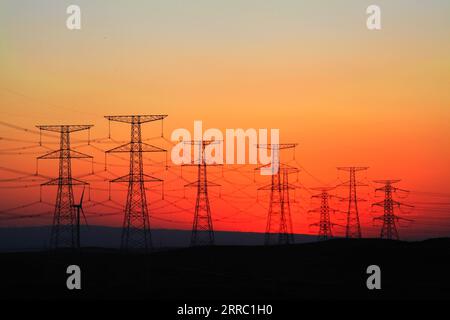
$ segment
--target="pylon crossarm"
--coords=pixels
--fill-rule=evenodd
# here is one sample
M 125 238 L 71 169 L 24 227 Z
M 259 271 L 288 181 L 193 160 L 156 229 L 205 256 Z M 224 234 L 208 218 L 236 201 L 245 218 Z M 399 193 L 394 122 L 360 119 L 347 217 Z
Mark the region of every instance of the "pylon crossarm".
M 407 193 L 410 193 L 410 190 L 407 190 L 399 188 L 394 187 L 394 188 L 391 189 L 395 192 L 399 191 Z
M 39 160 L 48 159 L 53 159 L 74 158 L 93 158 L 92 156 L 76 151 L 70 149 L 68 150 L 57 150 L 38 157 L 37 159 Z
M 207 146 L 213 144 L 222 144 L 223 142 L 223 140 L 189 140 L 187 141 L 181 141 L 185 144 L 195 146 Z
M 152 145 L 141 142 L 137 142 L 133 143 L 130 142 L 125 144 L 106 151 L 106 153 L 128 153 L 133 151 L 138 152 L 165 152 L 168 150 L 161 148 Z M 136 151 L 136 147 L 137 145 L 137 149 Z
M 393 215 L 390 215 L 392 218 L 398 221 L 399 220 L 401 220 L 413 222 L 414 220 L 409 219 L 401 217 L 397 215 L 391 214 Z M 385 220 L 387 217 L 387 215 L 380 215 L 382 216 L 374 217 L 373 220 Z
M 117 178 L 110 181 L 112 183 L 118 183 L 122 182 L 126 183 L 133 182 L 161 182 L 164 180 L 145 174 L 140 175 L 142 176 L 136 175 L 131 176 L 130 174 L 123 176 Z
M 371 206 L 373 207 L 374 206 L 378 206 L 383 207 L 384 205 L 384 200 L 377 202 L 372 204 Z
M 260 187 L 256 190 L 273 190 L 271 189 L 278 190 L 278 189 L 283 188 L 285 190 L 291 190 L 300 188 L 300 186 L 298 186 L 288 183 L 287 184 L 285 183 L 284 185 L 280 185 L 280 187 L 278 188 L 278 186 L 274 186 L 271 184 L 270 184 L 263 186 Z
M 65 132 L 73 132 L 80 131 L 88 129 L 89 129 L 94 126 L 92 125 L 38 125 L 35 127 L 41 130 L 56 132 L 60 133 Z
M 258 148 L 271 149 L 271 150 L 276 149 L 280 150 L 285 149 L 293 148 L 297 146 L 299 144 L 295 143 L 284 143 L 282 144 L 258 144 L 257 146 Z
M 279 163 L 279 169 L 280 171 L 285 170 L 289 173 L 295 173 L 300 172 L 300 169 L 297 168 L 283 163 Z M 273 163 L 270 163 L 254 168 L 255 171 L 259 170 L 263 168 L 269 168 L 273 166 Z
M 349 171 L 360 171 L 369 169 L 369 167 L 337 167 L 338 170 Z
M 399 206 L 397 207 L 403 206 L 413 208 L 416 206 L 407 204 L 397 201 L 393 201 L 393 204 Z
M 376 183 L 387 184 L 391 185 L 397 183 L 401 181 L 400 179 L 389 179 L 385 180 L 374 180 L 372 181 Z
M 322 198 L 324 195 L 325 192 L 326 196 L 326 197 L 331 198 L 329 199 L 334 198 L 342 199 L 344 198 L 336 195 L 334 195 L 328 194 L 327 191 L 322 192 L 324 193 L 315 194 L 310 197 L 313 198 Z M 310 188 L 313 190 L 315 190 L 315 188 Z M 334 187 L 333 188 L 334 190 Z
M 340 184 L 336 185 L 336 187 L 340 187 L 344 186 L 346 187 L 350 186 L 350 181 L 345 181 L 347 182 L 344 182 Z M 368 186 L 368 184 L 364 183 L 365 182 L 355 181 L 354 186 Z
M 393 192 L 399 191 L 409 193 L 410 191 L 408 190 L 397 188 L 390 185 L 389 186 L 385 186 L 381 187 L 375 189 L 376 192 L 382 191 L 384 192 L 389 189 Z
M 206 182 L 193 181 L 195 182 L 188 183 L 183 186 L 186 187 L 198 187 L 200 184 L 200 186 L 215 187 L 221 186 L 222 185 L 212 182 L 208 181 L 205 183 Z
M 105 116 L 105 118 L 111 121 L 121 122 L 126 123 L 134 123 L 139 124 L 154 121 L 162 120 L 168 116 L 166 115 L 120 115 L 116 116 Z
M 41 186 L 62 185 L 88 185 L 89 183 L 73 178 L 68 179 L 66 178 L 54 178 L 56 179 L 52 179 L 46 182 L 41 184 Z

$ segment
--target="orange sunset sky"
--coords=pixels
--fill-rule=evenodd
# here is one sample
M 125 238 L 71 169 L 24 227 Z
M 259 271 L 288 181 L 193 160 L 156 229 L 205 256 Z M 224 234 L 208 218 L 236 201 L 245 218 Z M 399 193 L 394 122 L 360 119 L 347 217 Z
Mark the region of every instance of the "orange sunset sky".
M 143 125 L 143 134 L 148 143 L 170 148 L 170 133 L 177 128 L 193 129 L 193 120 L 202 120 L 204 128 L 279 128 L 281 142 L 296 142 L 295 160 L 291 151 L 282 152 L 282 160 L 301 168 L 298 183 L 293 175 L 291 181 L 300 187 L 293 194 L 292 214 L 295 232 L 314 234 L 317 230 L 308 226 L 320 217 L 307 211 L 320 205 L 311 198 L 313 187 L 338 184 L 346 181 L 347 175 L 336 170 L 337 166 L 370 166 L 369 170 L 358 177 L 370 185 L 360 188 L 359 196 L 367 199 L 360 211 L 364 236 L 377 236 L 381 226 L 371 220 L 382 212 L 370 209 L 370 203 L 382 200 L 374 194 L 374 179 L 402 179 L 398 186 L 412 191 L 408 197 L 399 200 L 416 206 L 396 213 L 414 221 L 400 224 L 401 238 L 421 238 L 450 235 L 450 147 L 450 1 L 376 1 L 382 10 L 382 31 L 369 31 L 366 27 L 366 9 L 373 1 L 164 1 L 6 1 L 0 3 L 0 208 L 3 217 L 52 211 L 55 195 L 55 188 L 42 189 L 43 203 L 12 211 L 7 209 L 39 201 L 39 186 L 46 178 L 35 176 L 36 157 L 58 147 L 56 138 L 42 136 L 44 148 L 38 145 L 39 135 L 19 128 L 36 130 L 37 124 L 93 124 L 91 139 L 100 139 L 86 146 L 87 133 L 73 133 L 73 145 L 77 150 L 95 156 L 94 175 L 90 175 L 90 163 L 74 160 L 73 174 L 91 183 L 91 206 L 88 210 L 92 224 L 120 226 L 123 218 L 120 212 L 127 186 L 112 186 L 112 201 L 108 200 L 108 179 L 127 174 L 126 156 L 108 158 L 108 171 L 104 171 L 104 151 L 129 140 L 129 125 L 111 123 L 112 140 L 108 138 L 108 122 L 102 116 L 121 114 L 168 114 L 164 124 L 164 138 L 160 138 L 160 122 Z M 253 165 L 236 166 L 210 169 L 210 178 L 223 186 L 210 191 L 214 229 L 264 232 L 269 194 L 255 191 L 270 180 L 259 176 L 253 181 Z M 165 170 L 165 155 L 145 154 L 145 172 L 165 179 L 163 200 L 161 185 L 147 184 L 152 228 L 190 229 L 192 223 L 195 191 L 182 188 L 184 184 L 196 180 L 195 171 L 171 165 Z M 77 3 L 82 9 L 82 30 L 66 29 L 66 6 Z M 0 226 L 43 225 L 51 223 L 51 214 L 40 218 L 0 221 Z M 57 162 L 47 160 L 39 163 L 39 173 L 49 178 L 57 175 Z M 345 214 L 335 214 L 334 221 L 343 225 Z M 334 193 L 345 196 L 347 190 L 340 186 Z M 335 202 L 333 206 L 345 210 L 345 203 Z M 337 228 L 334 233 L 341 236 L 344 230 Z M 101 212 L 116 214 L 94 217 Z

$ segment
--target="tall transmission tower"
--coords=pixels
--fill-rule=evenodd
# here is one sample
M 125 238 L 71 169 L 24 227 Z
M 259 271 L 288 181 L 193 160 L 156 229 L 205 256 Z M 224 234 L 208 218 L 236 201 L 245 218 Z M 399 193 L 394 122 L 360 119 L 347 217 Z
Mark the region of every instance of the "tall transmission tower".
M 356 180 L 356 172 L 366 170 L 369 168 L 367 167 L 338 167 L 337 169 L 349 172 L 349 180 L 341 185 L 349 187 L 349 197 L 343 200 L 348 201 L 347 219 L 346 230 L 346 238 L 360 238 L 362 237 L 358 206 L 358 201 L 366 201 L 357 197 L 357 186 L 367 186 L 367 184 L 361 183 Z
M 285 144 L 261 144 L 257 147 L 271 150 L 272 163 L 263 167 L 273 166 L 275 163 L 278 168 L 277 172 L 272 172 L 271 179 L 271 184 L 260 187 L 258 190 L 270 190 L 270 200 L 265 235 L 265 245 L 282 244 L 289 244 L 294 243 L 293 227 L 290 206 L 290 202 L 289 191 L 297 187 L 289 183 L 289 174 L 294 173 L 298 173 L 299 169 L 295 167 L 280 163 L 279 150 L 295 148 L 297 144 L 293 143 Z M 262 168 L 256 168 L 257 171 Z
M 197 166 L 197 180 L 191 183 L 186 184 L 185 187 L 194 187 L 197 189 L 196 202 L 191 237 L 191 246 L 210 245 L 214 245 L 215 242 L 213 225 L 211 215 L 211 211 L 208 193 L 208 187 L 221 186 L 218 184 L 207 180 L 207 166 L 214 165 L 219 165 L 217 164 L 207 164 L 205 157 L 205 147 L 212 144 L 220 143 L 222 141 L 214 140 L 194 140 L 183 142 L 194 146 L 198 153 L 198 158 L 191 164 L 184 164 L 184 166 Z
M 50 248 L 54 249 L 61 248 L 77 248 L 79 241 L 79 235 L 77 232 L 77 217 L 74 205 L 73 185 L 87 185 L 87 183 L 72 177 L 71 160 L 73 158 L 79 159 L 84 158 L 93 158 L 92 156 L 70 149 L 70 133 L 90 129 L 93 125 L 41 125 L 35 126 L 41 130 L 56 132 L 60 134 L 60 146 L 59 150 L 50 152 L 37 158 L 37 160 L 48 159 L 59 159 L 59 177 L 46 182 L 40 186 L 47 186 L 58 185 L 53 222 L 50 239 Z
M 311 188 L 321 192 L 318 194 L 312 195 L 312 198 L 317 198 L 321 200 L 320 208 L 309 210 L 309 212 L 320 212 L 320 221 L 317 223 L 311 224 L 311 226 L 318 226 L 319 228 L 318 236 L 318 240 L 325 240 L 329 239 L 333 237 L 332 226 L 338 225 L 331 222 L 330 216 L 330 212 L 336 212 L 337 210 L 330 207 L 329 203 L 331 198 L 335 196 L 329 194 L 330 189 L 331 191 L 335 187 L 322 187 L 318 188 Z
M 127 115 L 125 116 L 104 116 L 110 121 L 114 121 L 131 124 L 131 137 L 130 142 L 107 151 L 106 154 L 111 153 L 130 153 L 130 158 L 129 173 L 125 175 L 112 180 L 109 182 L 128 183 L 128 188 L 123 225 L 121 241 L 121 249 L 126 251 L 131 250 L 143 250 L 147 252 L 152 248 L 152 244 L 148 211 L 145 187 L 145 182 L 163 182 L 158 178 L 144 174 L 143 161 L 143 152 L 166 152 L 165 149 L 148 144 L 142 142 L 141 124 L 154 121 L 162 120 L 168 115 Z
M 399 235 L 396 223 L 400 220 L 411 221 L 411 220 L 403 218 L 399 216 L 394 213 L 394 208 L 404 206 L 412 207 L 412 206 L 402 203 L 393 199 L 393 193 L 398 191 L 409 192 L 406 190 L 397 188 L 392 185 L 397 183 L 401 180 L 376 180 L 373 182 L 384 184 L 384 186 L 374 190 L 384 192 L 384 200 L 379 202 L 373 203 L 372 206 L 378 206 L 383 208 L 384 212 L 382 216 L 374 218 L 374 220 L 382 220 L 383 222 L 381 231 L 380 238 L 384 239 L 388 239 L 399 240 Z

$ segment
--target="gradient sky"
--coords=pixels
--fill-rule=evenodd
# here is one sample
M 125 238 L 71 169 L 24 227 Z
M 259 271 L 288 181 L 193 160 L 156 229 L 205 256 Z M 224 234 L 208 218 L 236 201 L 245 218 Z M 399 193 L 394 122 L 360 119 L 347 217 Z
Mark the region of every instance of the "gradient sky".
M 283 142 L 297 142 L 296 159 L 314 178 L 302 171 L 300 180 L 307 188 L 344 181 L 346 177 L 336 171 L 336 166 L 367 165 L 371 169 L 361 179 L 402 178 L 402 188 L 429 193 L 430 198 L 403 199 L 407 202 L 448 202 L 450 171 L 450 127 L 450 1 L 417 1 L 168 1 L 41 1 L 1 0 L 0 5 L 0 113 L 3 121 L 31 129 L 37 124 L 84 123 L 94 124 L 92 137 L 106 137 L 108 126 L 102 115 L 139 113 L 146 114 L 164 113 L 169 115 L 164 124 L 167 138 L 173 129 L 184 127 L 192 130 L 193 120 L 203 120 L 205 128 L 279 128 Z M 234 212 L 233 223 L 225 219 L 232 210 L 218 200 L 216 208 L 217 229 L 263 231 L 266 211 L 261 207 L 241 204 L 239 208 L 250 207 L 246 212 Z M 403 232 L 418 236 L 450 235 L 449 214 L 440 205 L 428 211 L 417 206 L 412 215 L 416 222 Z M 308 217 L 307 210 L 315 206 L 307 190 L 298 190 L 300 206 L 294 219 L 296 232 L 315 232 L 306 226 L 319 217 Z M 36 155 L 0 155 L 0 166 L 34 172 Z M 36 192 L 19 193 L 5 187 L 0 189 L 1 207 L 6 208 L 36 200 Z M 82 11 L 82 31 L 69 31 L 65 26 L 65 8 L 70 4 L 79 4 Z M 365 24 L 367 6 L 374 3 L 380 5 L 382 12 L 382 31 L 368 31 Z M 171 215 L 169 220 L 183 221 L 179 224 L 155 220 L 153 226 L 190 228 L 192 214 Z M 36 139 L 36 136 L 0 126 L 0 137 Z M 115 123 L 112 128 L 116 139 L 127 140 L 129 127 Z M 364 222 L 374 236 L 378 229 L 371 222 L 373 215 L 363 206 Z M 150 136 L 158 136 L 159 124 L 146 127 L 144 132 Z M 103 154 L 87 147 L 79 151 L 95 154 L 97 162 L 103 162 Z M 361 191 L 363 196 L 373 201 L 373 185 Z M 0 141 L 1 150 L 13 149 L 17 144 Z M 222 194 L 236 195 L 231 184 L 223 187 Z M 121 217 L 110 218 L 101 223 L 121 224 Z M 182 203 L 187 209 L 196 195 L 187 193 L 188 199 Z M 54 167 L 43 165 L 44 173 L 55 175 Z M 256 184 L 246 189 L 255 196 Z M 116 167 L 117 174 L 125 174 L 124 168 Z M 251 213 L 256 220 L 242 216 Z M 196 179 L 192 173 L 185 178 Z M 98 193 L 99 202 L 105 194 Z M 85 139 L 81 133 L 75 137 Z M 115 146 L 111 143 L 102 149 Z

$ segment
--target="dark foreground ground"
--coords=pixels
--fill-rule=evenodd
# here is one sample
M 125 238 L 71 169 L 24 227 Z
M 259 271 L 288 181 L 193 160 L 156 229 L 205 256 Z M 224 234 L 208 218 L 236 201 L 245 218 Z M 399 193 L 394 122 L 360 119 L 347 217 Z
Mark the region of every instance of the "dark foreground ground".
M 156 252 L 148 255 L 124 254 L 113 250 L 87 249 L 79 256 L 66 252 L 50 253 L 44 252 L 22 253 L 0 253 L 0 294 L 2 298 L 17 299 L 55 299 L 77 298 L 84 299 L 139 299 L 196 301 L 221 301 L 247 299 L 256 300 L 331 299 L 450 299 L 450 239 L 437 239 L 420 242 L 409 242 L 385 241 L 372 239 L 354 240 L 343 240 L 275 247 L 239 246 L 223 246 L 181 249 Z M 79 264 L 82 271 L 82 290 L 69 291 L 66 287 L 66 267 L 71 264 Z M 366 267 L 373 264 L 380 266 L 382 289 L 369 291 L 366 286 Z

